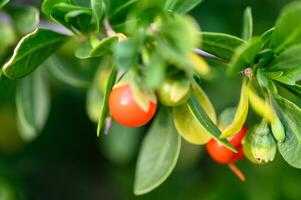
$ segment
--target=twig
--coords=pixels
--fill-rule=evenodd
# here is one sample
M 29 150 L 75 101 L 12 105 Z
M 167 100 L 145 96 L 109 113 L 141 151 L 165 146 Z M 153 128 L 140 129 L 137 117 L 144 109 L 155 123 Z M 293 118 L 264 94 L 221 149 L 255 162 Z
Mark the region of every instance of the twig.
M 105 135 L 108 135 L 109 131 L 111 127 L 112 122 L 112 118 L 110 117 L 109 116 L 106 120 L 105 129 L 104 131 Z
M 229 166 L 229 167 L 236 176 L 237 174 L 237 176 L 243 183 L 245 181 L 245 177 L 243 173 L 239 170 L 239 167 L 238 169 L 234 163 L 231 163 L 227 165 Z
M 116 35 L 116 33 L 111 26 L 107 17 L 104 19 L 104 26 L 108 36 L 112 36 Z
M 197 54 L 207 58 L 219 61 L 226 63 L 226 62 L 225 60 L 214 55 L 200 49 L 195 48 L 193 51 Z

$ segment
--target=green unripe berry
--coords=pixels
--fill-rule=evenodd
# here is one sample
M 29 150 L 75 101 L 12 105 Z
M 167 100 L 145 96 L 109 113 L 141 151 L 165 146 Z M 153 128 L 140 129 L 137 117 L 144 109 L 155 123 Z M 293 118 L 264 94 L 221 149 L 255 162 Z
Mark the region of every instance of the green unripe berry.
M 177 79 L 165 79 L 163 83 L 157 92 L 158 92 L 158 96 L 160 101 L 163 105 L 170 106 L 176 106 L 186 102 L 189 98 L 191 94 L 191 85 L 189 80 L 183 79 L 175 80 Z

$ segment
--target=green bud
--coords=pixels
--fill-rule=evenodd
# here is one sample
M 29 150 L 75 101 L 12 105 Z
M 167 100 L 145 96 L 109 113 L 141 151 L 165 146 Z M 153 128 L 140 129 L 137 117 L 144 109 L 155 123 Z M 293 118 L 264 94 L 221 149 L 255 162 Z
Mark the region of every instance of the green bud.
M 266 120 L 263 120 L 254 130 L 252 134 L 251 141 L 251 151 L 253 156 L 256 160 L 257 162 L 262 163 L 266 163 L 271 161 L 274 159 L 276 152 L 276 147 L 277 149 L 276 143 L 271 133 Z
M 280 143 L 284 141 L 286 136 L 285 133 L 284 128 L 280 120 L 277 118 L 273 123 L 272 121 L 271 126 L 272 132 L 274 136 L 278 143 L 279 141 Z
M 247 134 L 242 141 L 243 151 L 246 158 L 253 163 L 258 164 L 259 164 L 255 158 L 254 157 L 252 153 L 251 147 L 252 135 L 253 132 L 255 127 L 252 128 L 252 129 L 247 132 Z

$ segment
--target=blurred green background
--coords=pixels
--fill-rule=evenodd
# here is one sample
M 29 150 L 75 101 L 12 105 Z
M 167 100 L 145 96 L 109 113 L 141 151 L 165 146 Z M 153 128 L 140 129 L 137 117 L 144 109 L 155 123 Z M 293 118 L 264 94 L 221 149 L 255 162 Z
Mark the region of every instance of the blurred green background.
M 167 199 L 180 200 L 184 199 L 217 200 L 221 199 L 226 200 L 244 199 L 251 200 L 301 200 L 301 175 L 300 171 L 289 166 L 278 155 L 273 163 L 262 166 L 254 165 L 246 160 L 239 162 L 238 165 L 248 178 L 244 184 L 229 170 L 227 166 L 219 165 L 210 160 L 202 147 L 191 145 L 183 142 L 180 159 L 176 168 L 169 178 L 157 189 L 149 194 L 138 197 L 133 196 L 133 181 L 137 154 L 145 128 L 132 130 L 126 129 L 114 124 L 109 135 L 96 139 L 96 126 L 88 119 L 85 108 L 85 92 L 68 87 L 53 80 L 52 89 L 52 107 L 47 125 L 38 138 L 29 143 L 23 142 L 18 135 L 15 123 L 15 108 L 13 94 L 13 86 L 7 94 L 0 94 L 0 200 L 97 200 L 102 199 L 111 200 L 150 199 Z M 255 25 L 254 29 L 256 36 L 273 26 L 281 8 L 290 1 L 286 0 L 229 0 L 225 1 L 217 0 L 207 0 L 190 13 L 199 21 L 203 31 L 213 31 L 229 33 L 238 36 L 240 35 L 242 16 L 244 8 L 248 5 L 252 7 Z M 213 65 L 216 72 L 214 79 L 205 83 L 204 86 L 218 113 L 227 106 L 236 106 L 239 90 L 239 77 L 224 77 L 224 66 Z M 249 122 L 253 120 L 251 116 Z

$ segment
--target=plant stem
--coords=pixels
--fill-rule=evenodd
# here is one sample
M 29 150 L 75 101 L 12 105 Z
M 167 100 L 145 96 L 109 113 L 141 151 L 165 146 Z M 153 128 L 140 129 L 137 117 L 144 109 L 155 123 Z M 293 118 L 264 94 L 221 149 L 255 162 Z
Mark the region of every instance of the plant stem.
M 108 135 L 112 122 L 112 118 L 110 117 L 109 116 L 106 120 L 105 129 L 104 131 L 105 135 Z
M 107 17 L 104 19 L 104 27 L 108 36 L 112 36 L 116 35 L 116 33 L 111 26 Z
M 239 167 L 238 169 L 234 163 L 230 163 L 229 165 L 228 163 L 228 166 L 232 171 L 236 176 L 237 174 L 237 176 L 243 183 L 245 181 L 245 177 L 243 173 L 239 170 Z
M 201 56 L 211 59 L 219 61 L 227 63 L 226 62 L 226 61 L 221 58 L 218 57 L 214 55 L 200 49 L 195 48 L 193 51 L 195 51 L 193 52 Z

